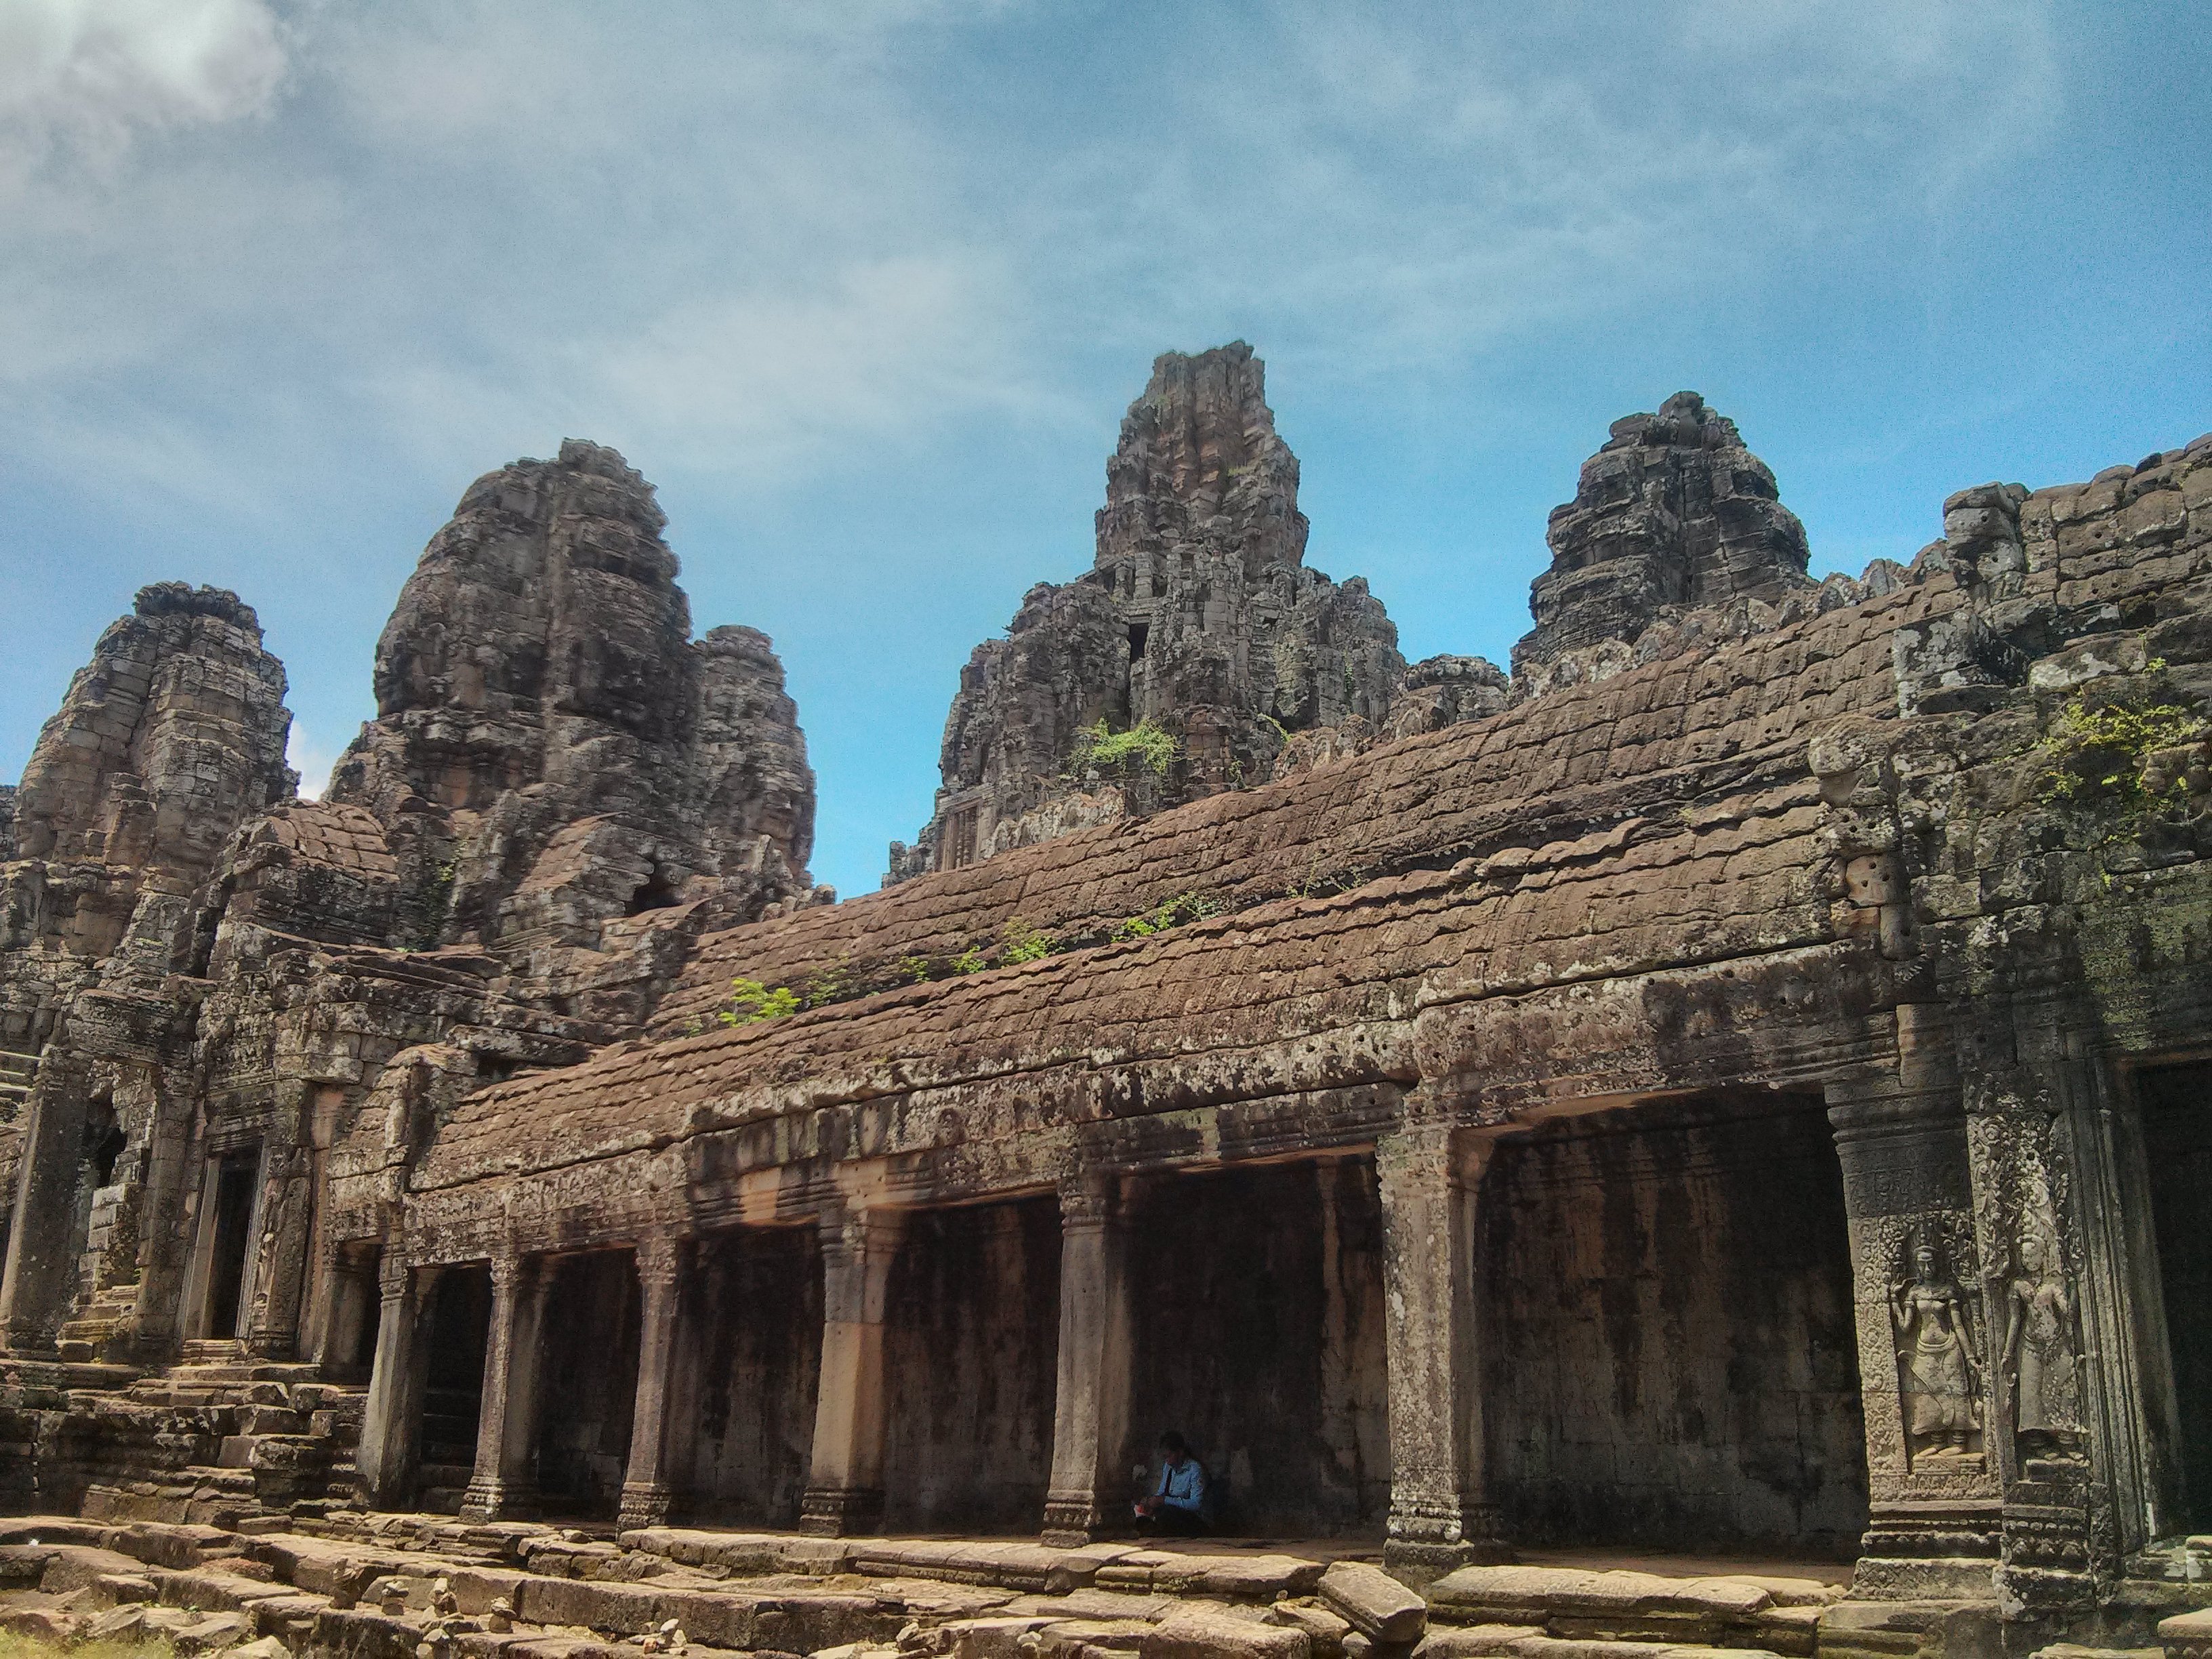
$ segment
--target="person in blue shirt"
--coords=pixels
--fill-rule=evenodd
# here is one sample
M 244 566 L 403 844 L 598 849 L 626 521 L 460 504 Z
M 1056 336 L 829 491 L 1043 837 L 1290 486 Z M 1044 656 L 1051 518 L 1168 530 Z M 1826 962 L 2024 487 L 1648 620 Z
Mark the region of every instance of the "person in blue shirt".
M 1179 1432 L 1170 1430 L 1161 1437 L 1162 1467 L 1155 1492 L 1135 1504 L 1138 1526 L 1163 1534 L 1198 1534 L 1208 1530 L 1203 1510 L 1206 1477 L 1202 1465 L 1190 1455 L 1186 1443 Z

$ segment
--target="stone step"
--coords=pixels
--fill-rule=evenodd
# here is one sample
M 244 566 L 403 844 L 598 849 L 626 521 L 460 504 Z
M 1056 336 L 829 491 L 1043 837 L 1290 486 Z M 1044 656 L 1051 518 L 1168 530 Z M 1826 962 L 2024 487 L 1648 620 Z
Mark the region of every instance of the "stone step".
M 1532 1626 L 1443 1626 L 1431 1632 L 1413 1650 L 1414 1659 L 1757 1659 L 1765 1650 L 1754 1648 L 1661 1641 L 1556 1637 Z
M 1519 1565 L 1465 1567 L 1433 1582 L 1425 1591 L 1432 1619 L 1443 1624 L 1538 1632 L 1547 1638 L 1571 1641 L 1763 1649 L 1788 1656 L 1811 1656 L 1818 1645 L 1820 1613 L 1842 1597 L 1842 1589 L 1814 1580 L 1752 1575 L 1686 1578 L 1647 1572 Z

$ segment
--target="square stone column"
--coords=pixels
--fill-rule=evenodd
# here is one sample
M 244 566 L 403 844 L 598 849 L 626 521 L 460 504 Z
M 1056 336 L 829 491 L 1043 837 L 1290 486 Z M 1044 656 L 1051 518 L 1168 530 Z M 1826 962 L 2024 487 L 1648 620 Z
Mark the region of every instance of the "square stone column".
M 883 1366 L 884 1292 L 904 1218 L 897 1211 L 846 1212 L 824 1215 L 821 1224 L 825 1309 L 810 1480 L 803 1498 L 799 1531 L 808 1534 L 833 1536 L 871 1530 L 880 1523 L 883 1509 L 882 1467 L 885 1420 Z
M 1063 1235 L 1060 1276 L 1054 1455 L 1042 1537 L 1047 1545 L 1073 1547 L 1093 1540 L 1129 1521 L 1127 1433 L 1132 1380 L 1132 1290 L 1128 1281 L 1127 1214 L 1120 1180 L 1102 1176 L 1063 1183 L 1060 1195 Z
M 1825 1090 L 1841 1167 L 1852 1268 L 1871 1507 L 1864 1553 L 1854 1577 L 1854 1594 L 1863 1599 L 1988 1597 L 2001 1548 L 2001 1486 L 1988 1449 L 1993 1349 L 1967 1156 L 1967 1135 L 1951 1024 L 1942 1009 L 1903 1006 L 1896 1011 L 1898 1057 L 1893 1067 L 1829 1082 Z
M 673 1493 L 667 1470 L 670 1426 L 668 1409 L 680 1306 L 682 1240 L 658 1234 L 641 1241 L 635 1255 L 642 1300 L 641 1346 L 628 1463 L 617 1513 L 622 1528 L 655 1526 L 668 1519 Z
M 1492 1143 L 1441 1125 L 1415 1125 L 1378 1139 L 1376 1165 L 1383 1224 L 1392 1486 L 1384 1559 L 1391 1568 L 1432 1575 L 1465 1564 L 1511 1559 L 1486 1485 L 1475 1255 L 1476 1201 Z
M 533 1457 L 538 1418 L 540 1344 L 544 1306 L 556 1267 L 551 1261 L 534 1263 L 512 1255 L 495 1258 L 491 1269 L 493 1295 L 474 1468 L 460 1513 L 462 1519 L 477 1522 L 528 1517 L 538 1508 Z
M 2162 1480 L 2162 1425 L 2177 1419 L 2161 1335 L 2163 1302 L 2149 1227 L 2149 1172 L 2122 1081 L 2096 1050 L 2106 1037 L 2099 1010 L 2060 994 L 1982 999 L 1960 1020 L 1961 1083 L 1990 1349 L 1987 1435 L 1990 1470 L 2002 1487 L 2004 1534 L 1999 1601 L 2037 1616 L 2079 1616 L 2124 1570 L 2127 1554 L 2183 1527 L 2172 1482 Z
M 359 1487 L 365 1507 L 389 1511 L 410 1508 L 414 1501 L 423 1390 L 427 1378 L 427 1355 L 420 1328 L 422 1312 L 428 1306 L 441 1270 L 435 1267 L 412 1270 L 404 1261 L 387 1256 L 379 1273 L 382 1305 L 376 1350 L 356 1461 Z

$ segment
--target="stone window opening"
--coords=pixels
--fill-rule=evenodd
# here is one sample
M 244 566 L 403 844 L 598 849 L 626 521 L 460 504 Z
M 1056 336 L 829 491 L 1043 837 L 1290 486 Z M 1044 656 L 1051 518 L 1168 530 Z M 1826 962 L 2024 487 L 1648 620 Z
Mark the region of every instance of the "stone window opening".
M 127 1145 L 127 1136 L 117 1121 L 111 1103 L 104 1100 L 96 1103 L 87 1127 L 85 1155 L 89 1189 L 97 1190 L 112 1185 L 115 1170 Z
M 1143 622 L 1129 623 L 1127 633 L 1130 658 L 1133 663 L 1144 659 L 1148 636 L 1148 624 Z
M 449 1268 L 440 1274 L 431 1297 L 420 1425 L 417 1503 L 427 1508 L 449 1511 L 457 1508 L 470 1480 L 475 1458 L 492 1304 L 490 1273 L 480 1264 Z
M 1808 1097 L 1793 1109 L 1725 1099 L 1642 1106 L 1547 1124 L 1500 1140 L 1482 1182 L 1476 1223 L 1487 1469 L 1509 1538 L 1541 1546 L 1781 1549 L 1802 1559 L 1849 1559 L 1868 1523 L 1869 1498 L 1850 1241 L 1839 1163 L 1824 1112 Z
M 681 902 L 679 895 L 661 867 L 654 865 L 647 880 L 634 890 L 628 902 L 626 915 L 635 917 L 652 910 L 672 908 Z
M 945 854 L 941 867 L 949 870 L 964 867 L 977 861 L 979 808 L 973 805 L 958 810 L 946 819 L 945 832 Z
M 1391 1476 L 1381 1207 L 1372 1156 L 1356 1156 L 1245 1164 L 1146 1178 L 1132 1195 L 1129 1218 L 1130 1282 L 1144 1287 L 1132 1332 L 1127 1430 L 1119 1467 L 1132 1473 L 1126 1501 L 1157 1476 L 1156 1440 L 1168 1428 L 1183 1433 L 1216 1491 L 1221 1530 L 1245 1536 L 1382 1536 L 1389 1503 Z

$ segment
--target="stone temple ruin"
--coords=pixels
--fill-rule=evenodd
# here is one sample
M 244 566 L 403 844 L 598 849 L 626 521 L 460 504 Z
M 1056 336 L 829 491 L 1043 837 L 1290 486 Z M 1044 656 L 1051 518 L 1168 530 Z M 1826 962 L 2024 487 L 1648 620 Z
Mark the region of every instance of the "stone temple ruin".
M 2068 486 L 1963 489 L 1914 562 L 1814 580 L 1803 530 L 1733 425 L 1687 392 L 1617 423 L 1559 510 L 1510 674 L 1473 657 L 1406 665 L 1379 600 L 1308 567 L 1297 472 L 1244 346 L 1162 359 L 1121 429 L 1091 572 L 1032 592 L 960 677 L 934 816 L 878 894 L 838 902 L 806 874 L 814 793 L 794 709 L 763 635 L 720 627 L 696 641 L 652 489 L 612 452 L 580 442 L 479 479 L 408 581 L 376 653 L 376 713 L 313 802 L 284 769 L 284 675 L 234 595 L 166 583 L 103 635 L 0 814 L 0 1100 L 13 1194 L 0 1311 L 0 1624 L 174 1631 L 184 1652 L 247 1637 L 362 1659 L 632 1647 L 1028 1656 L 1650 1659 L 1717 1649 L 1800 1656 L 2032 1653 L 2063 1642 L 2205 1654 L 2212 1623 L 2212 436 Z M 1268 1549 L 1176 1548 L 1127 1535 L 1135 1468 L 1168 1425 L 1188 1434 L 1223 1492 L 1220 1531 Z

